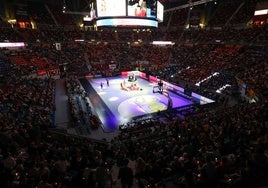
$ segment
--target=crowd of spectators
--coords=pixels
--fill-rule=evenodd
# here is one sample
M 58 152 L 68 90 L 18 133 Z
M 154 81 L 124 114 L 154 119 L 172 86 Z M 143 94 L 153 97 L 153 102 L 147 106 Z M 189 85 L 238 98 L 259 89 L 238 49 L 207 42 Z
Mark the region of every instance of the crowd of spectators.
M 40 126 L 48 127 L 53 125 L 52 119 L 53 115 L 54 105 L 54 84 L 53 80 L 47 79 L 29 78 L 25 77 L 25 78 L 18 77 L 14 74 L 9 77 L 5 84 L 2 83 L 1 92 L 1 128 L 4 132 L 9 130 L 13 130 L 13 128 L 26 126 L 33 126 L 34 123 Z
M 0 187 L 114 187 L 121 184 L 131 186 L 136 183 L 139 187 L 152 186 L 164 186 L 169 183 L 181 188 L 186 187 L 256 187 L 267 186 L 268 170 L 267 125 L 267 45 L 260 39 L 267 38 L 267 24 L 266 26 L 239 30 L 227 28 L 220 30 L 194 30 L 165 32 L 158 30 L 152 32 L 127 30 L 119 31 L 105 29 L 101 32 L 94 31 L 70 30 L 59 28 L 40 30 L 14 30 L 8 28 L 0 30 L 0 41 L 17 41 L 24 40 L 30 44 L 21 50 L 1 49 L 0 54 L 0 168 Z M 215 96 L 215 91 L 227 84 L 237 89 L 240 80 L 258 96 L 259 101 L 252 104 L 242 100 L 230 106 L 226 104 L 222 105 L 220 99 L 216 104 L 205 106 L 196 106 L 181 112 L 181 118 L 169 120 L 157 118 L 131 122 L 131 126 L 121 129 L 119 135 L 110 140 L 97 141 L 53 132 L 55 106 L 54 95 L 56 81 L 49 77 L 32 77 L 32 73 L 37 71 L 38 67 L 34 57 L 43 60 L 47 63 L 42 68 L 58 68 L 63 65 L 66 78 L 66 85 L 72 120 L 72 126 L 79 126 L 81 132 L 91 132 L 90 119 L 95 119 L 91 111 L 95 109 L 87 102 L 86 95 L 76 76 L 95 75 L 111 76 L 125 70 L 132 70 L 138 68 L 150 74 L 203 93 Z M 177 43 L 173 46 L 153 46 L 147 41 L 169 39 Z M 14 56 L 19 56 L 25 60 L 28 66 L 18 63 Z M 85 39 L 91 43 L 74 42 L 75 39 Z M 140 39 L 144 42 L 136 46 L 131 43 Z M 202 80 L 216 72 L 220 73 L 206 80 Z M 61 49 L 57 51 L 55 43 L 61 43 Z M 35 20 L 42 16 L 43 8 L 39 16 L 37 10 Z M 227 89 L 225 95 L 234 94 Z M 261 45 L 252 45 L 257 40 Z M 110 68 L 111 63 L 117 66 Z M 200 81 L 200 86 L 194 85 Z
M 90 134 L 91 130 L 99 128 L 101 124 L 98 118 L 93 114 L 91 105 L 88 97 L 87 94 L 84 89 L 81 85 L 79 81 L 76 77 L 70 77 L 66 78 L 66 86 L 68 98 L 68 102 L 70 107 L 71 125 L 69 125 L 73 128 L 77 129 L 78 133 L 82 135 L 86 135 Z
M 10 95 L 11 87 L 1 93 L 2 97 L 1 106 L 3 110 L 1 116 L 2 123 L 1 130 L 1 186 L 6 187 L 39 187 L 43 186 L 56 187 L 85 187 L 89 186 L 104 187 L 116 185 L 121 180 L 133 184 L 135 179 L 140 187 L 151 186 L 159 186 L 171 183 L 179 187 L 259 187 L 267 184 L 267 108 L 267 102 L 260 104 L 253 104 L 245 103 L 225 108 L 220 107 L 203 109 L 197 107 L 194 114 L 185 115 L 185 119 L 179 119 L 167 122 L 151 119 L 137 122 L 132 126 L 121 131 L 120 135 L 109 142 L 98 142 L 85 139 L 51 132 L 47 130 L 49 120 L 43 114 L 50 114 L 47 109 L 37 108 L 36 97 L 21 97 L 26 90 L 27 94 L 35 88 L 35 94 L 44 92 L 51 82 L 47 80 L 33 79 L 26 79 L 19 82 L 15 81 L 20 92 L 14 96 Z M 17 101 L 23 99 L 21 106 L 12 104 L 12 101 Z M 51 100 L 46 94 L 37 99 Z M 48 101 L 37 100 L 45 105 Z M 25 121 L 18 120 L 22 115 Z M 129 172 L 130 175 L 126 177 L 125 171 Z M 29 112 L 25 117 L 28 107 Z M 126 165 L 130 165 L 126 171 Z M 48 92 L 50 97 L 52 92 Z
M 74 40 L 91 33 L 91 31 L 74 30 L 64 31 L 64 29 L 39 31 L 42 43 L 37 45 L 32 43 L 22 50 L 5 52 L 15 64 L 19 64 L 24 71 L 29 72 L 47 71 L 53 69 L 58 69 L 60 65 L 67 65 L 63 68 L 70 73 L 78 73 L 81 75 L 103 75 L 108 76 L 119 73 L 123 70 L 132 70 L 138 68 L 145 71 L 150 74 L 161 77 L 167 80 L 175 83 L 188 82 L 193 85 L 207 78 L 216 72 L 225 72 L 224 75 L 232 75 L 232 78 L 221 77 L 219 81 L 213 83 L 215 90 L 227 84 L 236 86 L 234 77 L 236 76 L 257 92 L 265 90 L 266 84 L 261 84 L 262 81 L 253 80 L 252 78 L 265 77 L 265 63 L 267 55 L 267 50 L 264 43 L 254 47 L 252 47 L 255 41 L 260 41 L 260 37 L 264 38 L 267 26 L 239 30 L 235 30 L 228 29 L 220 31 L 214 30 L 203 30 L 197 35 L 198 31 L 190 30 L 184 33 L 181 41 L 172 46 L 165 47 L 155 46 L 149 43 L 143 42 L 137 45 L 126 41 L 118 42 L 116 36 L 127 35 L 136 40 L 139 38 L 143 39 L 157 37 L 157 31 L 150 32 L 146 31 L 135 32 L 126 30 L 115 32 L 115 30 L 107 31 L 108 34 L 113 33 L 116 37 L 109 39 L 107 34 L 102 35 L 107 29 L 102 31 L 96 35 L 96 31 L 92 31 L 95 41 L 101 40 L 98 42 L 92 42 L 86 44 L 82 42 L 74 42 Z M 254 74 L 249 72 L 245 74 L 244 67 L 246 62 L 249 66 L 246 67 L 256 66 L 257 74 L 253 67 Z M 172 36 L 172 33 L 162 34 L 165 32 L 158 30 L 162 36 Z M 206 87 L 207 83 L 212 83 L 210 79 L 200 86 Z M 6 38 L 13 38 L 13 35 L 9 33 Z M 58 41 L 60 44 L 60 49 L 56 49 Z M 214 42 L 220 38 L 220 42 Z M 6 32 L 2 31 L 4 37 Z M 187 39 L 192 37 L 192 41 Z M 239 44 L 239 40 L 244 42 Z M 234 41 L 238 41 L 237 45 Z
M 185 120 L 180 120 L 168 123 L 162 123 L 158 121 L 140 122 L 133 128 L 123 131 L 121 135 L 115 139 L 119 142 L 124 141 L 127 145 L 125 155 L 131 157 L 135 156 L 138 164 L 138 158 L 142 158 L 143 164 L 142 169 L 136 169 L 136 172 L 140 171 L 137 178 L 143 182 L 145 181 L 154 182 L 160 179 L 164 179 L 167 181 L 173 181 L 177 183 L 179 187 L 229 187 L 248 187 L 255 187 L 259 185 L 265 184 L 265 180 L 260 177 L 267 177 L 267 156 L 265 156 L 265 145 L 267 142 L 267 133 L 262 133 L 267 127 L 267 119 L 263 113 L 267 113 L 266 107 L 267 103 L 262 105 L 252 105 L 244 104 L 221 109 L 202 112 L 187 116 Z

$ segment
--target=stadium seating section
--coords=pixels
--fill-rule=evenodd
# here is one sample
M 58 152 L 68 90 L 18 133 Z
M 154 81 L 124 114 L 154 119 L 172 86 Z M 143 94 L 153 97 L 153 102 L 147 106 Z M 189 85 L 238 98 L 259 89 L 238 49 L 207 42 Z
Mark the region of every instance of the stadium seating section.
M 268 171 L 267 122 L 268 112 L 268 69 L 267 65 L 268 53 L 268 23 L 261 25 L 248 24 L 252 20 L 257 1 L 240 1 L 223 1 L 210 7 L 210 15 L 205 28 L 184 28 L 188 17 L 189 9 L 187 8 L 165 13 L 165 20 L 158 29 L 100 28 L 97 31 L 78 27 L 78 20 L 82 18 L 77 15 L 63 14 L 61 10 L 61 4 L 47 4 L 32 2 L 28 5 L 30 18 L 36 24 L 35 28 L 20 28 L 15 24 L 11 26 L 2 15 L 0 19 L 0 42 L 23 42 L 28 45 L 16 49 L 0 47 L 0 187 L 113 187 L 118 178 L 113 178 L 113 167 L 117 166 L 122 172 L 126 161 L 135 164 L 132 172 L 138 187 L 167 187 L 172 184 L 176 187 L 213 187 L 217 188 L 250 187 L 260 188 L 267 185 Z M 123 71 L 137 70 L 136 69 L 209 97 L 215 99 L 216 103 L 186 108 L 180 111 L 180 118 L 169 120 L 157 117 L 130 122 L 120 126 L 119 134 L 110 140 L 94 140 L 85 137 L 101 127 L 101 123 L 96 115 L 78 78 L 97 75 L 106 76 L 118 75 Z M 55 74 L 65 80 L 69 108 L 70 126 L 76 130 L 78 136 L 70 135 L 56 130 L 55 119 Z M 175 45 L 163 46 L 154 46 L 151 41 L 172 41 Z M 207 10 L 206 5 L 202 5 L 198 10 Z M 244 88 L 246 97 L 241 96 Z M 110 68 L 111 64 L 116 64 L 115 68 Z M 175 2 L 169 1 L 169 5 Z

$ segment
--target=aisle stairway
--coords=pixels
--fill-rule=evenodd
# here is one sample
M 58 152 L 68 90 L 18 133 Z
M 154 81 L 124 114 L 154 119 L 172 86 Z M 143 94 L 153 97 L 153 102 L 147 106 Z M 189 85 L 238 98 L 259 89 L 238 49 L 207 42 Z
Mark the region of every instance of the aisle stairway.
M 60 80 L 56 80 L 55 99 L 56 110 L 55 115 L 55 124 L 57 127 L 66 128 L 67 128 L 70 121 L 70 114 L 68 108 L 68 99 L 66 91 L 65 83 L 65 79 L 58 79 Z

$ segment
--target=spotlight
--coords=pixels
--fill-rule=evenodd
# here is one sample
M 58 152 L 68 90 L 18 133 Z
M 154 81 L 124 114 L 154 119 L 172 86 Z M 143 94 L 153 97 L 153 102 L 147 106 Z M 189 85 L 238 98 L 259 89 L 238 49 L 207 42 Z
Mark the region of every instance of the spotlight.
M 63 7 L 62 12 L 65 13 L 66 12 L 66 8 L 67 8 L 65 0 L 63 2 Z

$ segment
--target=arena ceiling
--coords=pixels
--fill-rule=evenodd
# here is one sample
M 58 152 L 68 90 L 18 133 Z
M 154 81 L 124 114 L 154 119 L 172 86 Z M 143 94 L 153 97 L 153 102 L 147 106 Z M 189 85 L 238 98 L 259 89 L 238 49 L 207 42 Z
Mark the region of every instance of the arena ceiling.
M 89 11 L 90 9 L 89 7 L 91 2 L 97 1 L 95 0 L 2 0 L 2 2 L 10 4 L 23 4 L 40 3 L 44 3 L 44 4 L 48 3 L 63 4 L 61 5 L 66 4 L 66 5 L 70 11 Z M 185 5 L 190 3 L 194 3 L 200 1 L 210 1 L 208 0 L 159 0 L 164 6 L 164 8 L 165 10 L 181 6 L 181 5 Z M 219 3 L 224 2 L 251 1 L 256 1 L 260 2 L 261 1 L 268 1 L 266 0 L 214 0 L 217 1 Z M 151 0 L 147 0 L 145 1 L 149 1 Z M 0 5 L 1 7 L 1 2 Z
M 92 1 L 97 1 L 95 0 L 2 0 L 5 2 L 16 4 L 28 4 L 33 2 L 44 3 L 57 3 L 55 4 L 66 3 L 67 7 L 69 8 L 76 11 L 85 9 Z M 164 6 L 166 8 L 171 8 L 189 3 L 189 1 L 194 2 L 199 1 L 201 0 L 159 0 Z M 219 0 L 217 1 L 221 1 L 223 0 Z M 149 1 L 151 0 L 147 0 Z

